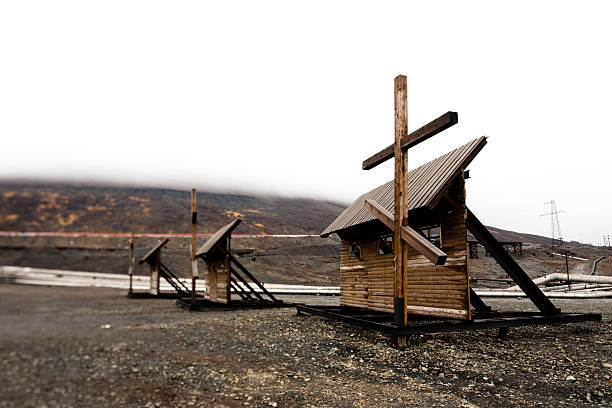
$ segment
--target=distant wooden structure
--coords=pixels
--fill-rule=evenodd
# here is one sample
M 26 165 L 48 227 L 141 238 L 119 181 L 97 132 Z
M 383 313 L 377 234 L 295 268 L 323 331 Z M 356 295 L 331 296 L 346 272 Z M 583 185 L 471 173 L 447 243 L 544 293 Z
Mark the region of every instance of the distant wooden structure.
M 139 264 L 148 263 L 150 271 L 150 288 L 148 292 L 134 292 L 132 286 L 132 272 L 133 262 L 131 259 L 130 278 L 130 285 L 128 297 L 137 298 L 177 298 L 189 296 L 190 292 L 186 285 L 162 262 L 162 250 L 169 241 L 167 237 L 152 248 L 139 260 Z M 160 278 L 164 279 L 172 286 L 175 291 L 174 293 L 160 292 Z M 133 259 L 133 236 L 130 244 L 131 250 L 130 258 Z
M 393 180 L 361 196 L 322 232 L 322 238 L 334 233 L 341 237 L 340 270 L 340 306 L 297 306 L 298 313 L 320 314 L 392 334 L 397 345 L 405 346 L 407 334 L 498 327 L 504 335 L 508 327 L 527 324 L 549 324 L 602 319 L 600 314 L 562 314 L 550 301 L 467 207 L 465 199 L 466 168 L 486 144 L 486 137 L 480 137 L 408 173 L 408 149 L 457 123 L 458 113 L 449 112 L 409 134 L 407 130 L 407 84 L 405 76 L 400 75 L 395 80 L 395 143 L 362 162 L 362 169 L 368 170 L 391 158 L 395 157 L 395 176 Z M 495 314 L 469 286 L 468 229 L 540 310 L 540 314 L 525 316 Z M 442 320 L 444 323 L 423 323 L 428 320 Z
M 196 251 L 195 258 L 204 262 L 205 266 L 204 279 L 205 294 L 203 299 L 197 299 L 195 303 L 185 299 L 180 299 L 176 302 L 181 306 L 190 309 L 196 309 L 210 307 L 211 303 L 232 306 L 244 306 L 248 305 L 259 306 L 282 305 L 282 301 L 275 298 L 231 253 L 231 236 L 234 229 L 242 222 L 237 218 L 217 231 Z M 239 299 L 232 300 L 232 294 L 236 295 Z
M 498 241 L 501 246 L 509 253 L 512 253 L 519 258 L 523 258 L 523 243 L 516 241 Z M 479 248 L 483 246 L 478 241 L 468 240 L 469 258 L 474 259 L 479 259 L 480 257 Z M 485 256 L 491 256 L 490 252 L 485 249 Z

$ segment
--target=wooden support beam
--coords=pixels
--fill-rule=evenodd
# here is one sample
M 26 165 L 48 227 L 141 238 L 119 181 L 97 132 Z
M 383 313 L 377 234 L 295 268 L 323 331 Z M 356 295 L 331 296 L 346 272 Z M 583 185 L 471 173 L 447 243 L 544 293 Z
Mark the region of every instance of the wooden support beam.
M 470 287 L 470 295 L 469 297 L 471 305 L 474 307 L 477 312 L 482 313 L 490 313 L 492 310 L 490 306 L 486 305 L 486 304 L 479 295 L 476 294 L 474 290 Z
M 242 272 L 254 283 L 271 299 L 276 303 L 280 301 L 275 298 L 245 267 L 232 255 L 228 252 L 229 257 L 231 262 L 235 264 L 241 272 Z
M 197 219 L 196 196 L 196 189 L 192 189 L 191 192 L 191 255 L 192 283 L 192 304 L 195 305 L 196 301 L 196 279 L 198 279 L 197 261 L 196 257 L 197 245 Z
M 406 273 L 407 247 L 401 238 L 401 226 L 408 226 L 408 185 L 407 181 L 408 167 L 408 153 L 401 148 L 401 142 L 407 135 L 408 120 L 407 113 L 407 77 L 399 74 L 394 81 L 395 119 L 395 142 L 393 146 L 395 161 L 394 194 L 395 213 L 393 218 L 394 278 L 394 315 L 395 323 L 399 326 L 405 326 L 407 322 L 406 299 Z M 405 346 L 406 338 L 401 336 L 397 341 L 400 347 Z
M 467 216 L 466 223 L 469 230 L 474 236 L 486 249 L 498 263 L 539 309 L 543 313 L 547 315 L 560 314 L 560 309 L 554 306 L 550 300 L 544 295 L 540 289 L 523 270 L 518 264 L 504 249 L 502 245 L 498 243 L 492 235 L 487 229 L 475 216 L 467 207 Z
M 449 111 L 438 118 L 413 132 L 408 135 L 406 135 L 400 140 L 401 148 L 405 150 L 418 144 L 424 141 L 450 127 L 458 123 L 458 113 Z M 363 170 L 369 170 L 386 161 L 393 157 L 394 157 L 394 145 L 391 145 L 367 159 L 363 161 L 362 166 Z
M 189 296 L 189 291 L 188 287 L 184 285 L 180 279 L 166 266 L 160 261 L 159 266 L 160 276 L 164 278 L 175 290 L 180 296 Z
M 264 301 L 263 297 L 251 287 L 247 281 L 232 267 L 230 265 L 230 271 L 232 275 L 236 277 L 249 289 L 251 294 L 258 298 L 260 301 Z
M 448 255 L 409 226 L 401 226 L 401 239 L 407 243 L 433 263 L 436 265 L 444 265 Z M 367 209 L 378 219 L 389 228 L 393 231 L 394 229 L 393 216 L 384 208 L 376 202 L 366 198 L 365 204 Z
M 129 263 L 129 267 L 128 271 L 129 277 L 129 293 L 131 294 L 133 291 L 133 271 L 135 262 L 134 249 L 134 234 L 135 233 L 131 232 L 129 243 L 130 256 Z
M 230 277 L 230 285 L 233 290 L 234 288 L 234 292 L 240 296 L 242 300 L 252 299 L 250 295 L 246 292 L 244 290 L 233 277 Z

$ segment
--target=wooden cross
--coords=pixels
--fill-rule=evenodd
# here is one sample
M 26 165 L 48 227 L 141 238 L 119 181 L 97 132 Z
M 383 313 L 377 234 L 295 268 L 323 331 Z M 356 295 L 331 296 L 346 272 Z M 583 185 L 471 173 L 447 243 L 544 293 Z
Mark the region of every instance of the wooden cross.
M 401 326 L 407 325 L 407 311 L 406 307 L 408 246 L 412 247 L 436 265 L 443 265 L 446 261 L 447 255 L 416 231 L 408 226 L 408 149 L 424 141 L 459 122 L 457 112 L 448 112 L 428 124 L 409 134 L 407 130 L 407 77 L 399 74 L 394 80 L 395 96 L 395 143 L 382 150 L 364 161 L 361 167 L 365 170 L 369 170 L 395 156 L 394 198 L 395 214 L 391 215 L 387 210 L 374 201 L 367 199 L 365 205 L 371 213 L 393 231 L 394 261 L 394 320 L 396 325 Z M 405 345 L 405 337 L 399 339 L 401 345 Z

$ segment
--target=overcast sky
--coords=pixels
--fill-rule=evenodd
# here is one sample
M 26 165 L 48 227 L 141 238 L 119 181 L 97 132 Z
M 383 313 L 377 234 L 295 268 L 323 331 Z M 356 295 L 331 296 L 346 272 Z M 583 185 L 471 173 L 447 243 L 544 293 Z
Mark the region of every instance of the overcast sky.
M 409 151 L 410 169 L 484 134 L 489 142 L 470 167 L 472 177 L 467 184 L 468 204 L 484 223 L 512 230 L 550 235 L 550 219 L 541 216 L 551 198 L 557 202 L 564 238 L 601 244 L 603 234 L 612 234 L 610 163 L 611 153 L 612 38 L 611 9 L 605 2 L 520 1 L 506 2 L 397 2 L 274 2 L 122 1 L 17 1 L 0 3 L 0 176 L 135 184 L 186 189 L 192 187 L 318 197 L 346 202 L 393 177 L 392 161 L 369 171 L 361 171 L 361 161 L 393 142 L 393 78 L 400 73 L 408 76 L 409 130 L 414 130 L 449 110 L 459 112 L 459 124 Z

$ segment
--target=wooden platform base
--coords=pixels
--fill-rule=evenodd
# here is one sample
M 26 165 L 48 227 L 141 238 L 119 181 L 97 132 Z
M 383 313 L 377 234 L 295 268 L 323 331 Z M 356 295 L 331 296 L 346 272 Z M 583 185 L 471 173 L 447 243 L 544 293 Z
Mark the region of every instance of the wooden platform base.
M 274 301 L 256 301 L 234 300 L 226 304 L 203 299 L 198 299 L 195 305 L 192 303 L 192 298 L 178 298 L 175 303 L 180 307 L 184 309 L 196 311 L 217 310 L 227 310 L 250 309 L 273 308 L 281 308 L 294 307 L 297 305 L 293 303 L 286 303 L 280 300 Z
M 304 314 L 319 315 L 346 322 L 351 324 L 385 333 L 394 337 L 439 332 L 449 332 L 538 325 L 551 325 L 591 321 L 601 321 L 601 314 L 587 313 L 560 313 L 552 315 L 544 315 L 540 313 L 524 312 L 506 312 L 474 313 L 471 321 L 460 320 L 423 316 L 409 315 L 408 326 L 400 327 L 393 323 L 393 315 L 389 313 L 376 312 L 364 309 L 342 306 L 316 306 L 296 305 L 298 315 Z

